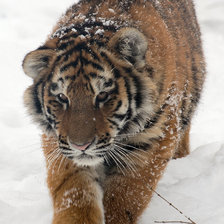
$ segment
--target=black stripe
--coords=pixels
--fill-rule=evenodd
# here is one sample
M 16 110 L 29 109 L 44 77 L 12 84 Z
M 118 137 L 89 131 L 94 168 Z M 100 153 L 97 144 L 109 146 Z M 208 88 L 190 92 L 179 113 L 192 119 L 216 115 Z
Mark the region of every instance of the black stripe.
M 45 112 L 44 109 L 45 102 L 44 101 L 44 94 L 46 83 L 44 83 L 42 84 L 41 95 L 41 101 L 43 105 L 42 104 L 42 108 L 43 114 Z M 46 115 L 46 114 L 45 113 L 45 115 Z
M 124 77 L 125 85 L 127 91 L 128 99 L 128 103 L 129 103 L 128 107 L 127 116 L 127 120 L 131 118 L 132 116 L 132 111 L 131 107 L 132 99 L 132 95 L 130 89 L 130 85 L 128 81 L 128 78 L 126 77 Z
M 91 55 L 94 60 L 100 61 L 99 57 L 98 57 L 97 53 L 96 53 L 90 48 L 86 46 L 88 45 L 84 42 L 80 42 L 66 53 L 66 52 L 63 54 L 71 54 L 71 52 L 79 51 L 83 50 L 81 51 L 84 51 L 90 55 Z M 72 43 L 68 44 L 68 45 L 72 45 L 70 44 Z M 72 42 L 71 40 L 70 42 Z M 73 42 L 74 44 L 74 41 Z M 60 50 L 60 47 L 59 48 Z
M 136 107 L 139 108 L 141 106 L 142 102 L 142 95 L 141 91 L 142 87 L 142 84 L 137 76 L 133 74 L 132 68 L 123 67 L 124 71 L 129 74 L 132 79 L 134 83 L 134 85 L 136 88 L 136 93 L 134 98 L 135 100 Z
M 113 71 L 113 72 L 115 79 L 117 79 L 121 77 L 120 71 L 119 70 L 115 68 Z
M 86 46 L 86 43 L 85 42 L 81 42 L 79 43 L 71 49 L 65 52 L 58 56 L 57 61 L 60 59 L 58 58 L 64 56 L 64 61 L 67 61 L 69 58 L 73 53 L 79 51 L 77 52 L 82 52 L 80 51 L 85 49 L 87 52 L 89 51 Z
M 92 62 L 89 63 L 96 69 L 101 70 L 99 71 L 104 71 L 103 67 L 96 63 Z
M 79 52 L 84 51 L 90 55 L 92 56 L 92 58 L 98 61 L 100 61 L 99 57 L 98 56 L 91 48 L 87 47 L 87 43 L 85 42 L 81 42 L 79 43 L 72 48 L 66 52 L 63 53 L 57 57 L 57 61 L 59 61 L 62 56 L 65 56 L 64 61 L 67 61 L 71 55 L 75 52 Z
M 90 79 L 88 75 L 84 74 L 83 75 L 83 76 L 86 81 L 90 81 Z
M 52 130 L 52 126 L 49 124 L 51 123 L 49 123 L 45 120 L 41 120 L 40 123 L 40 125 L 44 127 L 47 132 L 50 132 Z
M 67 147 L 61 146 L 60 145 L 60 149 L 62 149 L 66 151 L 71 151 L 71 149 Z
M 94 40 L 94 36 L 90 41 L 91 46 L 92 45 L 95 45 L 99 48 L 105 47 L 105 42 L 95 39 Z M 101 39 L 102 41 L 102 38 Z
M 188 125 L 189 121 L 189 118 L 185 116 L 186 114 L 186 105 L 187 95 L 187 91 L 188 89 L 186 88 L 184 93 L 181 107 L 181 116 L 180 114 L 181 118 L 181 123 L 184 128 L 186 125 Z
M 119 90 L 118 85 L 119 84 L 115 83 L 115 87 L 107 93 L 110 95 L 115 94 L 119 94 Z
M 99 145 L 103 143 L 105 148 L 105 144 L 110 145 L 110 143 L 108 143 L 108 137 L 103 137 L 105 138 L 99 139 L 99 142 L 98 140 L 97 145 Z M 97 146 L 97 148 L 98 148 L 98 147 Z
M 48 106 L 47 107 L 47 111 L 49 115 L 50 114 L 53 118 L 57 117 L 53 114 L 52 114 L 51 108 Z
M 58 129 L 58 125 L 62 122 L 60 121 L 55 121 L 55 128 Z
M 148 129 L 153 127 L 157 123 L 164 111 L 165 107 L 163 108 L 162 108 L 156 112 L 154 116 L 145 124 L 145 128 Z M 168 104 L 163 104 L 166 105 Z
M 73 44 L 74 44 L 74 40 L 72 40 L 65 42 L 61 43 L 57 49 L 60 50 L 64 50 L 69 46 Z
M 57 80 L 61 82 L 64 84 L 64 81 L 62 77 Z
M 53 71 L 49 73 L 47 77 L 47 81 L 50 81 L 52 78 L 54 73 L 53 72 Z M 55 62 L 52 66 L 52 70 L 55 69 Z
M 108 118 L 106 119 L 113 125 L 117 127 L 119 127 L 119 124 L 118 124 L 114 121 Z
M 109 58 L 107 54 L 106 53 L 102 51 L 101 53 L 100 51 L 100 55 L 110 63 L 108 64 L 112 63 Z
M 91 49 L 89 49 L 89 52 L 93 58 L 94 59 L 98 61 L 100 61 L 99 57 L 98 57 L 97 53 L 96 53 Z
M 89 87 L 92 93 L 95 95 L 95 92 L 90 82 L 89 83 Z
M 122 69 L 127 73 L 131 75 L 132 75 L 132 68 L 128 67 L 123 67 Z
M 33 88 L 32 94 L 33 98 L 34 105 L 36 113 L 40 114 L 43 113 L 42 108 L 41 102 L 39 98 L 38 89 L 41 84 L 42 84 L 42 80 L 40 80 Z
M 134 83 L 135 86 L 137 91 L 135 97 L 134 97 L 137 109 L 138 108 L 142 105 L 142 94 L 141 90 L 142 88 L 142 84 L 137 76 L 132 75 L 132 76 Z
M 81 57 L 80 56 L 80 61 L 85 65 L 90 65 L 94 68 L 101 71 L 104 71 L 103 67 L 100 65 L 92 61 L 85 59 L 87 58 Z
M 108 81 L 104 83 L 104 87 L 111 87 L 113 85 L 113 81 L 114 80 L 110 79 Z
M 79 58 L 75 59 L 77 60 L 71 62 L 68 64 L 67 64 L 60 68 L 60 72 L 62 73 L 69 69 L 71 67 L 76 68 L 78 64 Z
M 60 61 L 63 56 L 64 55 L 61 55 L 57 56 L 57 57 L 55 61 L 55 65 L 56 64 Z
M 92 72 L 87 75 L 95 79 L 96 77 L 97 79 L 97 74 Z
M 126 113 L 124 114 L 113 114 L 113 115 L 115 118 L 120 120 L 121 121 L 126 117 Z
M 67 145 L 69 144 L 65 141 L 61 139 L 60 138 L 60 143 Z
M 141 114 L 139 114 L 135 116 L 132 120 L 132 122 L 138 125 L 139 126 L 141 126 L 141 122 L 140 121 L 144 119 L 142 118 Z
M 108 146 L 110 146 L 110 143 L 106 144 L 105 144 L 101 146 L 97 146 L 97 149 L 95 150 L 99 149 L 102 149 Z M 100 153 L 106 153 L 108 151 L 106 150 L 102 152 Z M 98 144 L 98 143 L 97 142 L 97 144 Z M 98 151 L 96 151 L 96 152 L 97 152 Z M 99 154 L 98 153 L 98 155 L 99 155 Z
M 120 101 L 122 100 L 118 101 L 117 105 L 113 112 L 115 112 L 119 110 L 122 105 L 122 101 Z
M 51 131 L 52 129 L 52 125 L 54 124 L 54 120 L 53 120 L 49 117 L 47 115 L 45 110 L 44 112 L 44 107 L 42 104 L 42 110 L 44 114 L 45 118 L 47 121 L 47 122 L 45 121 L 43 122 L 47 131 Z M 41 99 L 43 104 L 45 104 L 44 99 L 45 83 L 42 84 L 41 95 Z
M 63 105 L 57 101 L 55 100 L 49 100 L 48 103 L 50 104 L 54 107 L 63 107 Z
M 125 123 L 125 124 L 122 128 L 120 132 L 118 133 L 119 135 L 122 134 L 128 134 L 129 132 L 130 126 L 130 122 L 129 122 Z
M 120 74 L 118 70 L 116 68 L 116 71 L 113 71 L 115 68 L 115 66 L 112 62 L 108 56 L 105 52 L 101 52 L 100 54 L 105 60 L 111 68 L 111 71 L 112 69 L 114 76 L 116 77 L 114 78 L 119 78 L 120 76 Z
M 51 123 L 52 127 L 55 122 L 53 119 L 47 116 L 46 115 L 47 120 L 49 123 L 50 125 Z

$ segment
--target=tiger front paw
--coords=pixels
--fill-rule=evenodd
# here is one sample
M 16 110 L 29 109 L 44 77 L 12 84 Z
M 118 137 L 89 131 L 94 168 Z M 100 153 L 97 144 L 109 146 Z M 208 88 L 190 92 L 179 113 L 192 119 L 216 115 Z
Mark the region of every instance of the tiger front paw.
M 56 211 L 54 215 L 53 222 L 53 224 L 105 224 L 103 211 L 102 210 L 99 206 L 92 204 L 94 205 L 91 205 L 83 207 L 75 206 L 76 207 L 71 207 L 63 211 Z

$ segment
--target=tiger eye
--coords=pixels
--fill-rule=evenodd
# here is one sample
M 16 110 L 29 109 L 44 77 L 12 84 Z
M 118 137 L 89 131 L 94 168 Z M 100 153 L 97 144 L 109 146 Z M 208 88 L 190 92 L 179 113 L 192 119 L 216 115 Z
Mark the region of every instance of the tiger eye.
M 62 93 L 61 93 L 57 95 L 57 97 L 59 100 L 60 101 L 63 103 L 67 103 L 68 102 L 68 98 Z
M 96 98 L 98 102 L 102 102 L 107 100 L 108 96 L 108 93 L 104 91 L 102 92 L 100 92 L 97 97 L 98 98 Z

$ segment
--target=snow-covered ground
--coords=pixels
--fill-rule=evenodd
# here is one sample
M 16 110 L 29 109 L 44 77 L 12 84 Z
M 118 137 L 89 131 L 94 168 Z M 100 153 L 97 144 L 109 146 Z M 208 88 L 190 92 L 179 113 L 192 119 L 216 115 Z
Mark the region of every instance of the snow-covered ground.
M 40 132 L 30 121 L 25 112 L 22 102 L 22 95 L 24 90 L 32 81 L 24 75 L 21 67 L 22 59 L 26 53 L 40 45 L 45 39 L 60 14 L 71 4 L 74 0 L 41 0 L 37 1 L 23 0 L 0 0 L 0 69 L 1 73 L 0 90 L 0 98 L 1 102 L 0 111 L 0 224 L 49 224 L 52 216 L 51 203 L 45 181 L 45 165 L 39 140 Z M 198 224 L 224 224 L 224 90 L 223 86 L 224 80 L 223 62 L 224 54 L 224 0 L 195 0 L 202 32 L 207 65 L 208 75 L 201 103 L 193 122 L 191 136 L 192 154 L 186 158 L 171 161 L 165 174 L 156 190 Z M 155 221 L 188 221 L 156 195 L 154 195 L 152 202 L 140 221 L 141 224 L 149 224 Z

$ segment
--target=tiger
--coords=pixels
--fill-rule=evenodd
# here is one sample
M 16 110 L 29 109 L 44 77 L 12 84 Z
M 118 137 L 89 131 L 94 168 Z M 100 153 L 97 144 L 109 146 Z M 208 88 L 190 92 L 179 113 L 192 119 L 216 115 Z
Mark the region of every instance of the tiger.
M 53 213 L 52 224 L 136 224 L 149 204 L 154 191 L 166 168 L 169 161 L 186 156 L 190 153 L 189 146 L 189 135 L 192 117 L 199 101 L 206 73 L 206 69 L 202 46 L 200 28 L 197 21 L 193 0 L 81 0 L 72 5 L 60 18 L 43 44 L 26 55 L 23 61 L 23 69 L 25 74 L 32 78 L 33 82 L 31 86 L 26 89 L 24 95 L 24 104 L 33 120 L 42 129 L 42 146 L 46 161 L 47 177 L 47 182 L 52 201 Z

